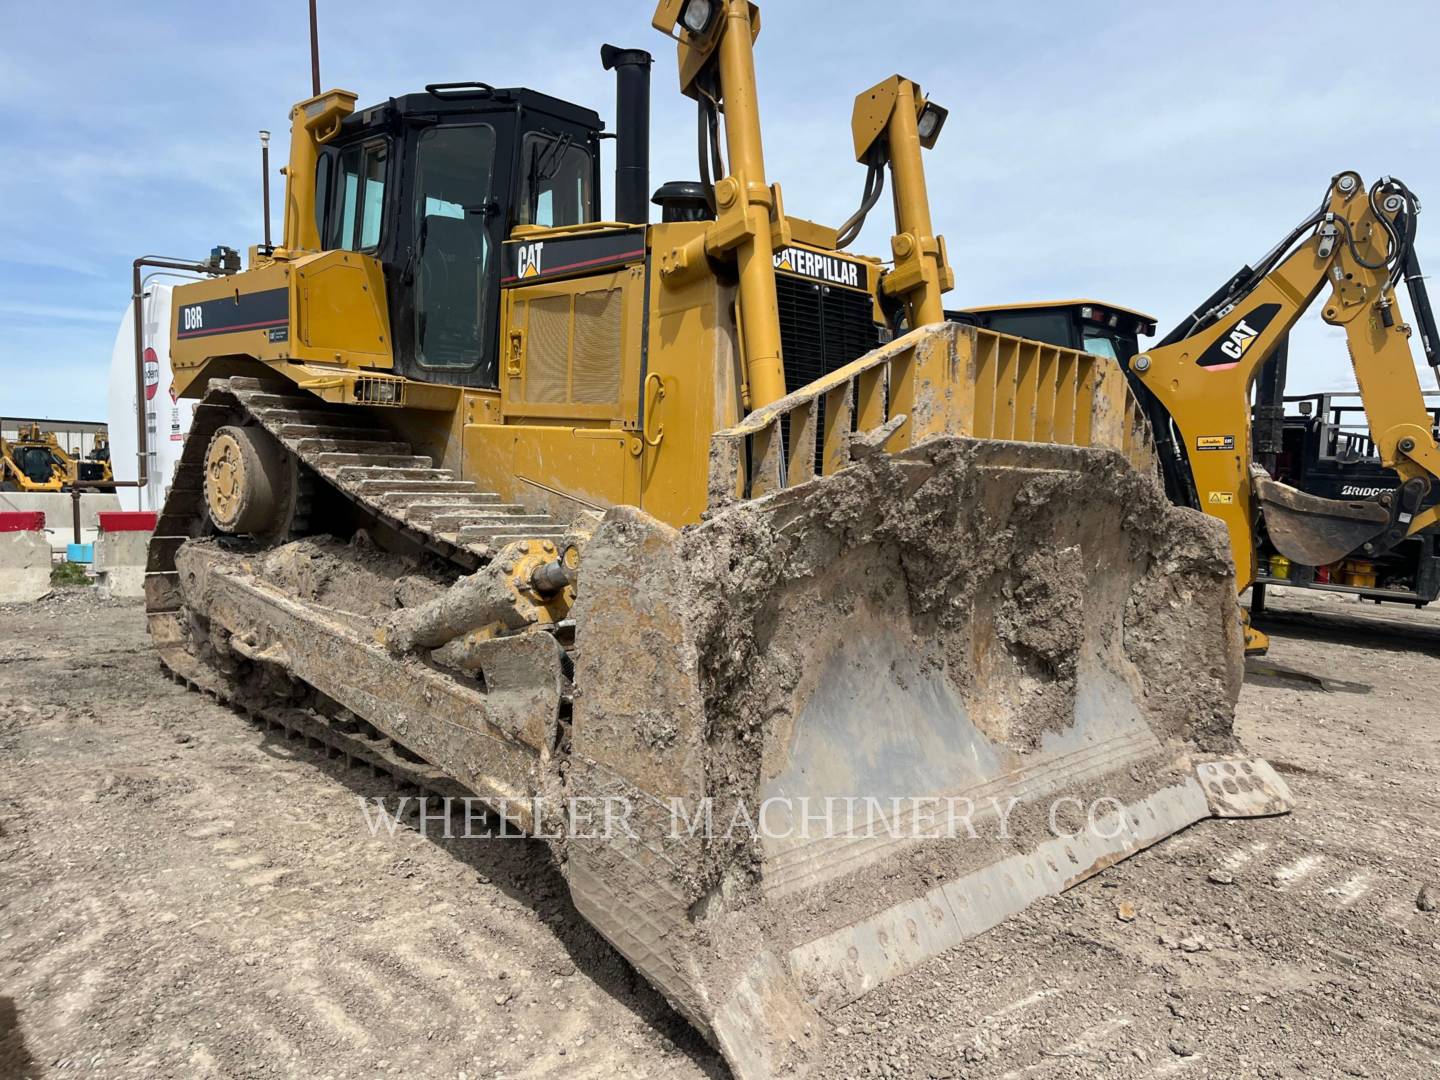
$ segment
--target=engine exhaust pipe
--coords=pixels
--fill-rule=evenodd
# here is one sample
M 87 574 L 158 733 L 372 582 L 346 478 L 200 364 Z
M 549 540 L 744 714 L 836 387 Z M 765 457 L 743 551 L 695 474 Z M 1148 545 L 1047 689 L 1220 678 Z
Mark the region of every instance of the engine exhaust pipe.
M 645 224 L 649 217 L 648 199 L 649 191 L 650 70 L 653 56 L 644 49 L 624 49 L 607 44 L 601 47 L 601 60 L 605 69 L 615 71 L 617 88 L 615 198 L 615 218 L 621 222 Z
M 262 194 L 263 250 L 266 255 L 273 254 L 271 223 L 269 145 L 270 133 L 267 129 L 259 132 L 261 149 Z

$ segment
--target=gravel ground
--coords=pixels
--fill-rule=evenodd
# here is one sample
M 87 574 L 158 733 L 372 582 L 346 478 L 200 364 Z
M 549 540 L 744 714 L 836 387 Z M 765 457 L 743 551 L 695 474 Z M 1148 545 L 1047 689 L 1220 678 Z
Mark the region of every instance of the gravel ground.
M 407 829 L 371 836 L 356 799 L 393 793 L 392 782 L 330 760 L 164 680 L 151 656 L 139 607 L 75 589 L 34 605 L 0 607 L 0 1078 L 75 1075 L 126 1077 L 726 1077 L 721 1061 L 571 909 L 562 881 L 537 843 L 428 840 Z M 1249 677 L 1241 703 L 1241 738 L 1285 772 L 1301 804 L 1287 819 L 1200 824 L 881 989 L 841 1013 L 825 1076 L 1012 1078 L 1127 1077 L 1434 1077 L 1440 1073 L 1440 914 L 1421 910 L 1421 887 L 1440 889 L 1440 613 L 1380 609 L 1341 598 L 1273 590 L 1265 627 L 1274 637 L 1268 670 Z

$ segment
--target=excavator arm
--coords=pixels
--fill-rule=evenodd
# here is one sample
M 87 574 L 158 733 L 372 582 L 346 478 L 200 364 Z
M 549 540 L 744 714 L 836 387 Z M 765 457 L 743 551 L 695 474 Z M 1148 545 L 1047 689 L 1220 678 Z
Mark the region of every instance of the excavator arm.
M 1412 328 L 1400 320 L 1394 287 L 1405 279 L 1427 360 L 1436 365 L 1434 324 L 1412 247 L 1418 203 L 1402 182 L 1384 177 L 1367 191 L 1356 173 L 1344 172 L 1333 178 L 1321 206 L 1253 268 L 1247 266 L 1158 345 L 1134 358 L 1130 370 L 1151 397 L 1162 452 L 1168 452 L 1191 483 L 1182 498 L 1223 521 L 1230 532 L 1240 590 L 1256 578 L 1256 531 L 1262 519 L 1275 547 L 1300 563 L 1323 566 L 1357 551 L 1375 555 L 1438 522 L 1440 509 L 1418 510 L 1440 471 L 1440 457 L 1410 346 Z M 1250 393 L 1263 362 L 1327 287 L 1322 319 L 1344 329 L 1374 444 L 1383 464 L 1400 475 L 1400 489 L 1369 500 L 1344 501 L 1315 498 L 1278 482 L 1251 462 Z

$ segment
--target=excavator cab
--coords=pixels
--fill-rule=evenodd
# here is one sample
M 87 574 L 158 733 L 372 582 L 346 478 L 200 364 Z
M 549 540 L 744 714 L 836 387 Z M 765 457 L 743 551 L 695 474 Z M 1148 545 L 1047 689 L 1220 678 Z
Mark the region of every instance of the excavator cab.
M 344 117 L 337 134 L 321 147 L 316 165 L 316 226 L 324 249 L 357 252 L 374 257 L 383 269 L 395 373 L 416 381 L 493 388 L 499 382 L 497 349 L 501 275 L 499 248 L 517 226 L 561 227 L 594 222 L 599 216 L 599 143 L 602 124 L 596 112 L 527 89 L 499 89 L 477 82 L 438 84 Z

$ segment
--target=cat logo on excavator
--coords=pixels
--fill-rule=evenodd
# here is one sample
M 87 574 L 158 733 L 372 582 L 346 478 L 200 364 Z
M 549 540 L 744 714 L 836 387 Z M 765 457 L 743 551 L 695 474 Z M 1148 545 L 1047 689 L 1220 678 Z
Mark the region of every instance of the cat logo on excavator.
M 1241 361 L 1254 341 L 1269 325 L 1279 311 L 1280 305 L 1273 303 L 1265 303 L 1258 306 L 1243 316 L 1232 326 L 1228 333 L 1215 342 L 1197 361 L 1199 367 L 1222 369 L 1233 367 Z

